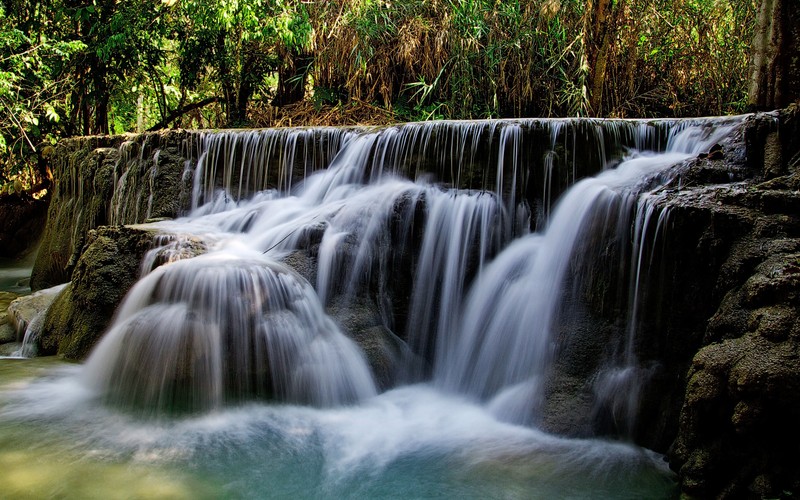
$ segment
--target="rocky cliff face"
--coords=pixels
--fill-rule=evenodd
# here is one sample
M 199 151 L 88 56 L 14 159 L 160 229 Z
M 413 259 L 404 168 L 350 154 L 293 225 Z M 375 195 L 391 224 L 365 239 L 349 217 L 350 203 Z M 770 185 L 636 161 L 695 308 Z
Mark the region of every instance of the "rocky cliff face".
M 667 454 L 685 495 L 701 498 L 792 497 L 800 492 L 800 458 L 796 452 L 800 436 L 796 423 L 800 417 L 800 244 L 800 109 L 793 107 L 781 112 L 777 122 L 768 116 L 753 116 L 742 136 L 684 165 L 681 175 L 657 196 L 657 208 L 668 213 L 661 242 L 653 250 L 653 266 L 642 296 L 642 321 L 638 329 L 635 351 L 645 369 L 642 374 L 643 388 L 634 429 L 620 429 L 611 412 L 591 415 L 588 421 L 573 417 L 575 428 L 590 433 L 627 433 L 635 442 Z M 579 326 L 574 331 L 586 333 L 573 337 L 571 346 L 562 347 L 575 359 L 589 359 L 620 335 L 617 291 L 603 279 L 601 269 L 596 289 L 587 292 L 592 327 Z M 581 403 L 571 407 L 586 412 L 593 396 L 583 385 L 572 389 Z M 592 361 L 571 364 L 591 373 Z M 555 371 L 569 391 L 571 372 L 564 376 Z
M 797 168 L 800 148 L 800 116 L 796 107 L 783 112 L 778 129 L 761 135 L 763 147 L 758 171 L 748 182 L 698 187 L 674 193 L 669 199 L 684 225 L 697 224 L 703 231 L 696 247 L 702 254 L 702 246 L 712 250 L 713 261 L 699 260 L 698 265 L 708 264 L 710 272 L 697 271 L 695 288 L 705 290 L 698 299 L 716 309 L 693 328 L 693 336 L 699 344 L 686 374 L 686 386 L 675 441 L 670 454 L 672 468 L 679 472 L 683 491 L 693 496 L 734 498 L 753 497 L 792 497 L 800 492 L 800 457 L 797 452 L 800 435 L 796 423 L 800 417 L 800 256 L 800 173 Z M 695 213 L 712 215 L 698 221 Z

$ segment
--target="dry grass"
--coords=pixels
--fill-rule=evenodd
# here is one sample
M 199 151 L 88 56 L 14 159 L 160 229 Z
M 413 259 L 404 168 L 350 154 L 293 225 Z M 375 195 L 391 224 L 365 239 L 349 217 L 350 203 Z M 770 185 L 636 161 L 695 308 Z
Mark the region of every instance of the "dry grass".
M 341 126 L 364 125 L 388 125 L 398 121 L 393 112 L 384 108 L 378 107 L 362 101 L 353 100 L 349 103 L 333 105 L 328 104 L 316 105 L 308 101 L 280 107 L 274 107 L 268 104 L 251 108 L 250 115 L 254 127 L 287 127 L 310 126 Z

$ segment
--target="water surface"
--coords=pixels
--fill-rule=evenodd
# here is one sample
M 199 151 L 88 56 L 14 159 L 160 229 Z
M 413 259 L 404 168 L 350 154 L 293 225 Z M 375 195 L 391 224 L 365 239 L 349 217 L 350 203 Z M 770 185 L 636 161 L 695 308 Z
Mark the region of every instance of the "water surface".
M 674 481 L 661 456 L 631 445 L 599 440 L 572 440 L 551 436 L 533 429 L 500 422 L 479 406 L 424 385 L 410 386 L 390 391 L 351 407 L 328 409 L 257 403 L 181 418 L 144 419 L 100 405 L 75 377 L 81 367 L 50 358 L 26 360 L 0 360 L 0 481 L 8 497 L 63 498 L 556 498 L 670 498 L 675 492 Z

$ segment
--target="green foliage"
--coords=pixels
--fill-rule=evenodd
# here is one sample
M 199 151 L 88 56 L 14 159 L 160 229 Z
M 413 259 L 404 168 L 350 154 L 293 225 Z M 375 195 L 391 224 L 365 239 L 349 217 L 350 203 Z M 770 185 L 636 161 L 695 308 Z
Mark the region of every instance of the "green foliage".
M 22 176 L 28 184 L 36 180 L 37 172 L 33 171 L 31 155 L 36 153 L 43 143 L 52 143 L 59 135 L 60 122 L 66 113 L 64 98 L 69 82 L 59 77 L 59 69 L 63 63 L 84 47 L 79 41 L 53 40 L 43 33 L 37 37 L 27 34 L 15 26 L 0 6 L 0 111 L 0 181 L 6 182 L 13 176 Z
M 246 106 L 253 94 L 258 91 L 269 74 L 275 72 L 282 63 L 283 51 L 302 51 L 310 47 L 313 31 L 305 5 L 291 0 L 257 0 L 253 1 L 225 0 L 220 2 L 207 0 L 184 0 L 179 3 L 174 21 L 177 43 L 176 47 L 181 86 L 185 89 L 195 90 L 206 82 L 211 81 L 215 92 L 223 96 L 229 124 L 239 124 L 246 120 Z
M 665 0 L 634 0 L 628 6 L 629 10 L 618 36 L 613 69 L 615 86 L 610 90 L 607 108 L 620 115 L 657 116 L 688 116 L 702 114 L 722 114 L 743 112 L 746 99 L 746 88 L 749 47 L 753 38 L 756 4 L 753 0 L 731 2 L 719 0 L 687 0 L 683 2 L 673 2 Z

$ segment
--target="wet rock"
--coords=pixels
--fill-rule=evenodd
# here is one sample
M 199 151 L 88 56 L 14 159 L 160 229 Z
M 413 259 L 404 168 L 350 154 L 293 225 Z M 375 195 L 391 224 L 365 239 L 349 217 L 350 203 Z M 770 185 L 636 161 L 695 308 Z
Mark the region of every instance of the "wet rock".
M 141 264 L 141 273 L 145 274 L 164 264 L 192 258 L 202 255 L 208 251 L 208 243 L 198 236 L 189 234 L 160 232 L 162 230 L 146 224 L 127 227 L 152 233 L 159 232 L 154 237 L 153 249 L 148 251 Z
M 77 261 L 89 230 L 108 223 L 108 206 L 106 201 L 111 199 L 114 183 L 114 168 L 119 156 L 117 149 L 108 147 L 76 149 L 74 144 L 67 142 L 58 146 L 56 156 L 65 158 L 61 170 L 54 173 L 55 180 L 51 206 L 48 212 L 48 219 L 31 276 L 31 289 L 41 289 L 69 281 L 71 273 Z
M 16 332 L 14 328 L 7 321 L 7 315 L 4 313 L 0 315 L 0 344 L 5 344 L 11 342 L 16 342 L 17 338 Z
M 16 340 L 21 341 L 24 337 L 26 332 L 33 323 L 42 320 L 39 317 L 45 313 L 57 296 L 63 289 L 65 285 L 59 285 L 17 298 L 10 303 L 8 307 L 8 321 L 15 333 Z
M 800 399 L 797 395 L 800 390 L 800 352 L 797 341 L 776 343 L 752 331 L 742 337 L 707 346 L 697 354 L 692 367 L 684 405 L 681 415 L 680 428 L 673 453 L 673 466 L 679 470 L 684 492 L 702 497 L 740 498 L 754 493 L 762 497 L 777 496 L 786 491 L 797 491 L 800 468 L 796 447 L 800 437 L 796 424 L 800 414 Z
M 55 181 L 46 225 L 31 277 L 31 286 L 34 290 L 69 281 L 85 243 L 90 230 L 109 224 L 132 224 L 141 223 L 148 219 L 174 218 L 190 206 L 191 176 L 185 174 L 185 145 L 189 133 L 184 130 L 131 136 L 100 136 L 66 139 L 59 142 L 49 160 Z
M 119 303 L 138 278 L 140 263 L 146 251 L 151 247 L 154 235 L 151 231 L 121 227 L 102 227 L 89 233 L 87 245 L 76 264 L 71 283 L 58 295 L 46 314 L 39 342 L 40 354 L 57 354 L 68 359 L 79 360 L 85 358 L 107 327 Z
M 797 310 L 785 305 L 774 305 L 760 308 L 754 311 L 750 315 L 750 322 L 747 329 L 754 332 L 760 336 L 775 342 L 782 342 L 788 340 L 790 336 L 800 337 L 800 323 L 797 322 Z
M 749 211 L 750 231 L 727 236 L 734 242 L 715 280 L 718 294 L 722 293 L 718 308 L 707 323 L 702 346 L 691 361 L 676 439 L 670 453 L 672 467 L 680 474 L 682 491 L 690 496 L 728 498 L 790 496 L 800 490 L 800 458 L 797 454 L 800 431 L 796 424 L 800 416 L 800 239 L 794 237 L 800 229 L 798 213 L 776 217 L 761 195 L 766 186 L 774 199 L 782 197 L 776 186 L 793 185 L 795 181 L 786 178 L 750 188 L 746 196 L 736 200 L 738 206 Z M 785 198 L 792 199 L 795 193 L 785 192 Z
M 3 344 L 16 341 L 16 333 L 14 328 L 9 321 L 7 310 L 10 303 L 18 297 L 18 295 L 10 292 L 0 291 L 0 344 Z
M 570 311 L 570 315 L 562 314 L 561 327 L 558 333 L 554 365 L 546 380 L 541 409 L 538 413 L 542 417 L 535 425 L 547 432 L 570 437 L 582 437 L 613 434 L 615 430 L 607 427 L 599 428 L 593 413 L 595 400 L 593 392 L 592 381 L 596 373 L 603 368 L 599 365 L 603 359 L 607 359 L 613 344 L 612 340 L 619 329 L 602 317 L 580 309 L 580 305 L 574 303 L 564 308 Z
M 290 267 L 312 284 L 316 283 L 317 277 L 316 259 L 315 259 L 310 251 L 297 250 L 292 252 L 283 258 L 282 262 Z
M 22 349 L 22 344 L 18 342 L 10 342 L 8 343 L 0 344 L 0 356 L 14 356 Z
M 394 385 L 401 364 L 410 354 L 405 343 L 385 326 L 379 308 L 372 299 L 365 297 L 346 297 L 342 295 L 335 295 L 329 302 L 326 311 L 336 322 L 343 332 L 359 346 L 364 354 L 376 382 L 381 389 L 387 389 Z M 284 257 L 282 261 L 311 283 L 316 283 L 316 261 L 312 251 L 295 251 Z
M 327 310 L 328 314 L 337 322 L 345 334 L 353 340 L 363 351 L 378 386 L 383 390 L 390 388 L 394 385 L 399 370 L 405 357 L 410 355 L 406 344 L 384 325 L 378 308 L 371 300 L 364 298 L 347 299 L 339 296 Z
M 12 342 L 16 342 L 17 338 L 15 329 L 9 324 L 5 320 L 4 315 L 0 315 L 0 321 L 3 321 L 0 324 L 0 344 L 4 344 Z

